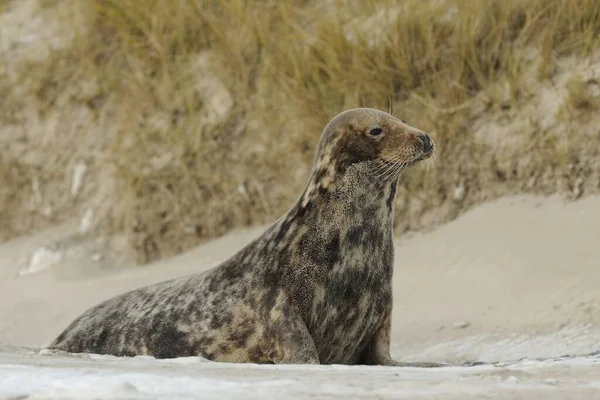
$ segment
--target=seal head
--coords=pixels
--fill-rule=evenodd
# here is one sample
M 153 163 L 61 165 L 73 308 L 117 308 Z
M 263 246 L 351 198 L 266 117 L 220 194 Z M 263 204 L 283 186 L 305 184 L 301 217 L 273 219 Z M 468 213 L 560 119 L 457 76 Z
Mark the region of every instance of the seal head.
M 318 145 L 312 173 L 303 197 L 305 201 L 316 190 L 325 191 L 333 181 L 344 176 L 348 170 L 367 179 L 371 184 L 386 185 L 391 181 L 395 182 L 401 173 L 407 168 L 434 155 L 435 146 L 433 140 L 425 133 L 380 110 L 364 108 L 357 108 L 345 111 L 337 115 L 326 125 Z M 357 186 L 356 182 L 351 186 Z
M 428 135 L 421 131 L 406 124 L 391 115 L 376 109 L 357 108 L 340 113 L 327 124 L 322 135 L 317 151 L 317 160 L 321 159 L 322 164 L 334 162 L 340 168 L 345 168 L 352 164 L 368 162 L 375 166 L 382 163 L 396 163 L 408 165 L 412 165 L 431 156 L 434 151 L 434 143 Z

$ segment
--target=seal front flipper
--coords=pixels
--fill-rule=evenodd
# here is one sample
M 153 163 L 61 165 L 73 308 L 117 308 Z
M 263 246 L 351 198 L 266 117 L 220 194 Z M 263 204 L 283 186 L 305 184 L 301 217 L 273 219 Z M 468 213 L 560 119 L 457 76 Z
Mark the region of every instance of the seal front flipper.
M 394 360 L 390 354 L 390 343 L 391 319 L 389 315 L 388 315 L 381 327 L 374 335 L 363 351 L 360 359 L 358 363 L 370 365 L 392 366 L 405 367 L 430 368 L 443 367 L 448 365 L 432 362 L 403 362 Z
M 281 312 L 271 313 L 276 315 L 272 325 L 277 351 L 270 360 L 276 364 L 321 364 L 314 341 L 310 334 L 306 325 L 297 311 L 290 306 L 281 303 L 286 312 Z

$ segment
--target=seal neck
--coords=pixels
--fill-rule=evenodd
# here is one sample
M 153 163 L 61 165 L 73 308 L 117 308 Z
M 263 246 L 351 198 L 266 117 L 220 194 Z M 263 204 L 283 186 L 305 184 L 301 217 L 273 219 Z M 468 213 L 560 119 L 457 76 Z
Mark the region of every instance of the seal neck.
M 394 205 L 398 176 L 390 176 L 383 179 L 378 175 L 377 170 L 372 163 L 366 162 L 352 165 L 343 170 L 337 170 L 332 167 L 325 169 L 314 168 L 303 193 L 288 214 L 303 216 L 308 212 L 317 212 L 319 220 L 329 217 L 336 219 L 341 223 L 345 223 L 349 219 L 356 219 L 360 214 L 368 218 L 392 221 L 393 217 Z

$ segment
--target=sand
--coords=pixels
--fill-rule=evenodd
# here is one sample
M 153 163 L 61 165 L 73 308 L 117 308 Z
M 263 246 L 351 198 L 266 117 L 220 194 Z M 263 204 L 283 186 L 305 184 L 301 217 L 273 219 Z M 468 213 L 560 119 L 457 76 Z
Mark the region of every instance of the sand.
M 22 346 L 44 347 L 71 321 L 89 307 L 118 293 L 176 276 L 202 271 L 219 263 L 263 231 L 259 229 L 236 232 L 181 255 L 142 267 L 98 268 L 90 261 L 76 267 L 59 263 L 40 272 L 18 277 L 18 259 L 58 234 L 53 229 L 28 238 L 22 238 L 0 245 L 0 344 L 0 396 L 38 395 L 42 398 L 88 398 L 96 386 L 100 398 L 196 398 L 202 390 L 208 399 L 221 393 L 223 398 L 281 395 L 300 399 L 316 393 L 333 398 L 362 398 L 372 392 L 383 398 L 421 398 L 442 395 L 446 398 L 478 398 L 482 393 L 497 398 L 600 398 L 600 356 L 588 356 L 600 350 L 600 196 L 589 196 L 572 203 L 556 197 L 544 198 L 521 196 L 504 198 L 475 208 L 451 223 L 424 234 L 399 238 L 396 245 L 392 355 L 400 360 L 431 360 L 457 364 L 467 360 L 506 361 L 506 366 L 452 367 L 433 370 L 355 367 L 293 367 L 237 366 L 184 359 L 167 362 L 144 357 L 131 359 L 27 353 Z M 182 388 L 183 382 L 189 382 L 189 392 Z

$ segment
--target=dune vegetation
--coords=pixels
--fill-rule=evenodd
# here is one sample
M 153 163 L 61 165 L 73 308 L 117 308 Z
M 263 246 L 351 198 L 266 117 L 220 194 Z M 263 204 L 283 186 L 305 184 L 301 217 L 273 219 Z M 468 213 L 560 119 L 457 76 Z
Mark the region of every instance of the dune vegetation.
M 366 106 L 386 110 L 432 135 L 438 148 L 435 164 L 418 167 L 402 176 L 396 205 L 397 233 L 426 229 L 451 219 L 475 204 L 508 193 L 560 193 L 572 198 L 600 190 L 600 3 L 596 0 L 431 0 L 380 1 L 242 0 L 36 0 L 38 11 L 59 21 L 63 40 L 38 59 L 5 55 L 0 73 L 0 131 L 10 132 L 11 150 L 0 155 L 0 239 L 6 239 L 93 211 L 94 230 L 126 233 L 141 263 L 177 253 L 234 228 L 269 223 L 287 210 L 305 185 L 322 128 L 331 117 L 346 108 Z M 86 164 L 86 176 L 80 193 L 72 193 L 72 172 L 78 162 Z M 0 7 L 5 15 L 19 2 L 10 1 Z

